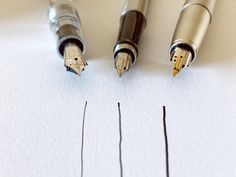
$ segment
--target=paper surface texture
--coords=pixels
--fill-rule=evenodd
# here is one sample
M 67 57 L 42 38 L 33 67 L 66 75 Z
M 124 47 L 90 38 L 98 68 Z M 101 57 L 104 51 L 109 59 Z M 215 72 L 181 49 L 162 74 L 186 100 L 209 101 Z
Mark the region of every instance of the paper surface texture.
M 77 1 L 77 5 L 82 22 L 82 29 L 87 48 L 86 57 L 89 65 L 80 77 L 65 71 L 62 59 L 57 55 L 55 39 L 49 28 L 47 17 L 48 1 L 40 0 L 17 0 L 5 1 L 1 0 L 0 21 L 0 149 L 0 177 L 80 177 L 81 169 L 81 127 L 85 102 L 88 101 L 85 126 L 84 149 L 84 177 L 120 177 L 119 154 L 119 115 L 116 103 L 120 102 L 122 115 L 122 132 L 123 136 L 122 151 L 124 177 L 165 177 L 165 149 L 162 120 L 162 106 L 166 106 L 169 147 L 170 177 L 236 177 L 236 171 L 236 70 L 236 0 L 218 0 L 216 7 L 213 21 L 196 61 L 176 78 L 171 77 L 171 62 L 169 61 L 168 50 L 181 7 L 185 1 L 151 0 L 147 26 L 140 43 L 140 53 L 137 62 L 124 77 L 119 78 L 114 68 L 112 53 L 118 32 L 120 16 L 124 2 L 115 0 L 85 0 Z

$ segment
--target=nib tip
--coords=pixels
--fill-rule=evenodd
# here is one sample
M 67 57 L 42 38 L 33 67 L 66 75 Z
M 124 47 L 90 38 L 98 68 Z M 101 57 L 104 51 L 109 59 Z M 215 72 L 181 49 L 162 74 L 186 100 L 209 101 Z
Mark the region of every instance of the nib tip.
M 123 74 L 122 72 L 121 72 L 117 69 L 118 76 L 121 78 Z
M 130 55 L 128 53 L 124 53 L 123 52 L 119 53 L 116 57 L 115 66 L 117 70 L 117 72 L 120 78 L 121 77 L 130 69 L 130 67 L 132 59 Z
M 175 68 L 173 71 L 172 75 L 174 76 L 172 77 L 176 77 L 178 75 L 179 71 Z

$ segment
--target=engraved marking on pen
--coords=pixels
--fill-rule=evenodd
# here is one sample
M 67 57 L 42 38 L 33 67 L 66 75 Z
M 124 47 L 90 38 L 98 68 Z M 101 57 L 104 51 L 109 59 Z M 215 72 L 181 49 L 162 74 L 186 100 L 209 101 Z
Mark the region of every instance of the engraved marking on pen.
M 81 150 L 81 177 L 83 177 L 84 167 L 84 138 L 85 132 L 84 134 L 85 126 L 85 122 L 86 116 L 87 106 L 88 102 L 86 101 L 84 108 L 83 120 L 82 125 L 82 135 Z
M 165 146 L 166 162 L 166 177 L 169 177 L 169 151 L 168 136 L 167 128 L 166 117 L 166 108 L 167 107 L 163 106 L 163 124 L 164 132 Z
M 119 156 L 120 170 L 120 176 L 123 177 L 123 169 L 122 154 L 122 122 L 121 118 L 122 120 L 121 109 L 120 103 L 118 103 L 119 120 L 119 138 L 120 136 L 119 145 Z

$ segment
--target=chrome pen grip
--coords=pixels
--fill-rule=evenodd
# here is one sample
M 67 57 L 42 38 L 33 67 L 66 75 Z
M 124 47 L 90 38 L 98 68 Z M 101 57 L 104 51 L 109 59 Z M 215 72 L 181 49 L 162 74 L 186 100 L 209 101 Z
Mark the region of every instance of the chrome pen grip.
M 49 20 L 50 26 L 52 31 L 56 37 L 57 43 L 57 50 L 61 58 L 64 58 L 64 65 L 68 71 L 70 71 L 76 74 L 80 75 L 87 65 L 85 58 L 84 60 L 85 47 L 82 35 L 81 28 L 81 23 L 75 4 L 70 0 L 52 0 L 49 10 Z
M 69 42 L 72 42 L 77 44 L 80 48 L 83 54 L 85 50 L 83 38 L 81 30 L 81 21 L 74 3 L 72 2 L 74 1 L 66 0 L 54 0 L 53 2 L 52 0 L 49 10 L 49 19 L 50 27 L 52 31 L 55 35 L 57 39 L 58 49 L 59 54 L 63 57 L 64 49 L 65 45 Z

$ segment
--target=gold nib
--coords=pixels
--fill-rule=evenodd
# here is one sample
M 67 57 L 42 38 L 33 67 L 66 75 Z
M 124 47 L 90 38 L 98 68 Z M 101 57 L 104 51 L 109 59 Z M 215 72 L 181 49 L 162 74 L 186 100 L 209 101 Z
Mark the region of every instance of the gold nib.
M 76 73 L 78 75 L 82 74 L 80 73 L 86 68 L 84 67 L 88 65 L 86 61 L 83 57 L 82 55 L 82 51 L 80 49 L 76 44 L 70 43 L 67 45 L 66 46 L 64 52 L 64 62 L 65 66 L 67 69 L 67 71 L 70 71 Z
M 183 68 L 188 67 L 192 60 L 192 56 L 191 52 L 185 49 L 179 48 L 177 47 L 174 52 L 172 56 L 172 59 L 171 59 L 174 64 L 173 73 L 174 78 Z
M 175 78 L 179 72 L 175 67 L 173 70 L 173 73 L 172 73 Z
M 122 52 L 118 54 L 115 59 L 115 67 L 117 70 L 119 76 L 122 77 L 122 75 L 124 75 L 130 68 L 132 60 L 132 58 L 130 54 L 123 52 Z

